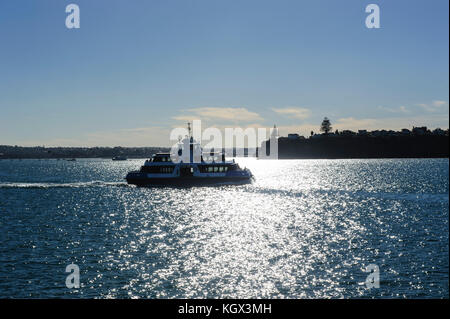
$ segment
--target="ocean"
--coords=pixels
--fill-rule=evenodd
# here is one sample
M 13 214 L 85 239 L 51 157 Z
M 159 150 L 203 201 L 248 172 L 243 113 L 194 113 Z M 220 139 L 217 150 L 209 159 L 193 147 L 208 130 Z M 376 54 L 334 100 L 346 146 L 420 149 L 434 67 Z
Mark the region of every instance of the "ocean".
M 138 188 L 125 184 L 124 177 L 128 171 L 138 169 L 144 160 L 112 161 L 108 159 L 81 159 L 74 162 L 51 160 L 0 160 L 0 298 L 449 298 L 449 159 L 264 160 L 238 158 L 237 163 L 252 170 L 256 180 L 251 184 L 184 188 Z M 70 288 L 66 286 L 68 264 L 78 265 L 80 274 L 80 288 Z M 373 273 L 367 272 L 367 266 L 377 270 Z

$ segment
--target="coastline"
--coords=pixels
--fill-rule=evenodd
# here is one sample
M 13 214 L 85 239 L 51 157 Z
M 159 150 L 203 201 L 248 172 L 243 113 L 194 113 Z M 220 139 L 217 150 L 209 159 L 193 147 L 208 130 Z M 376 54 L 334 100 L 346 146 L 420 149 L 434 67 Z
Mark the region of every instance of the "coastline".
M 299 138 L 281 137 L 277 138 L 278 152 L 278 159 L 356 159 L 387 158 L 449 158 L 449 135 L 421 135 L 369 136 L 365 135 L 341 136 L 323 134 L 308 138 Z M 90 158 L 111 159 L 115 157 L 124 157 L 129 159 L 148 158 L 158 152 L 170 152 L 170 147 L 50 147 L 40 146 L 32 147 L 0 145 L 0 159 L 73 159 Z M 227 157 L 237 157 L 236 149 L 226 149 Z M 270 151 L 270 140 L 264 142 L 268 153 Z M 246 147 L 242 152 L 246 158 L 248 153 L 253 153 Z
M 294 140 L 287 138 L 278 138 L 278 159 L 358 159 L 381 158 L 449 158 L 449 136 L 409 136 L 377 137 L 356 136 L 346 137 L 333 137 L 321 136 L 320 138 L 300 139 Z M 266 143 L 266 147 L 270 150 L 270 143 Z

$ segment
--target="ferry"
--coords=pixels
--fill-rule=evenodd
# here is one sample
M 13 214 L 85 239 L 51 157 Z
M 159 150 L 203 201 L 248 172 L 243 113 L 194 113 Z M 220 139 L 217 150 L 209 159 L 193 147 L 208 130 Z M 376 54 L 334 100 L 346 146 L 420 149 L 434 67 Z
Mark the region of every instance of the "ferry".
M 123 156 L 116 156 L 111 159 L 114 161 L 127 161 L 127 157 Z
M 172 148 L 176 152 L 168 153 L 157 153 L 153 155 L 151 159 L 145 161 L 144 165 L 137 171 L 131 171 L 126 176 L 127 183 L 139 186 L 166 185 L 171 186 L 187 186 L 215 184 L 238 184 L 251 183 L 254 177 L 250 170 L 247 168 L 242 169 L 234 160 L 227 161 L 225 157 L 225 151 L 204 153 L 199 143 L 194 140 L 190 133 L 190 127 L 188 123 L 189 135 L 177 143 L 178 147 Z

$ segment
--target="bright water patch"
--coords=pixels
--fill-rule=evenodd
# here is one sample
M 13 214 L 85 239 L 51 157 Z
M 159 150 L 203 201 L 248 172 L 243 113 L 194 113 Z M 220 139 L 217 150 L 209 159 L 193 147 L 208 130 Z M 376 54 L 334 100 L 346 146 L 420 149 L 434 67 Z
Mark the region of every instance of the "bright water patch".
M 239 159 L 240 166 L 249 166 L 256 178 L 253 184 L 182 188 L 137 188 L 123 183 L 127 171 L 139 168 L 143 161 L 80 160 L 73 162 L 50 160 L 1 160 L 0 166 L 0 297 L 113 297 L 180 298 L 184 297 L 291 298 L 343 297 L 448 298 L 448 223 L 449 159 L 311 160 L 259 161 L 252 159 Z M 72 262 L 80 266 L 82 288 L 73 291 L 65 287 L 65 267 Z M 362 270 L 369 264 L 377 264 L 380 269 L 380 288 L 367 289 L 364 284 L 367 274 Z

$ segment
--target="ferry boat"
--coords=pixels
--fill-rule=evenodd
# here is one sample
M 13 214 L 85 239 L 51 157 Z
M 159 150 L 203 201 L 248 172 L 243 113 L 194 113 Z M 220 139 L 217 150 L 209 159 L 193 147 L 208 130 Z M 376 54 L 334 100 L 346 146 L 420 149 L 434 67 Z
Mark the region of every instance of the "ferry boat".
M 127 157 L 123 156 L 116 156 L 111 159 L 114 161 L 127 161 Z
M 127 174 L 126 179 L 128 184 L 133 184 L 139 186 L 165 185 L 180 186 L 218 184 L 237 184 L 250 183 L 253 178 L 251 171 L 246 168 L 242 169 L 234 160 L 228 161 L 225 158 L 225 152 L 215 152 L 203 153 L 200 144 L 194 140 L 190 133 L 190 127 L 188 124 L 189 136 L 178 142 L 175 153 L 157 153 L 153 155 L 151 159 L 145 161 L 144 165 L 137 171 L 132 171 Z

